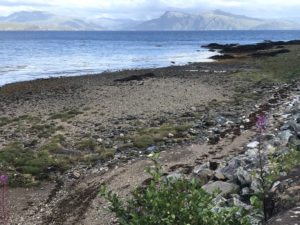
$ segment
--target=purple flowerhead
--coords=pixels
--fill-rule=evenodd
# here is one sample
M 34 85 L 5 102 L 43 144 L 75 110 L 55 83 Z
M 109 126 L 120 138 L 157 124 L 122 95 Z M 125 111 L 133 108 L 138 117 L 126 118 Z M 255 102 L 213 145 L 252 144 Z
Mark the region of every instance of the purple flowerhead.
M 266 128 L 267 120 L 265 115 L 260 115 L 262 116 L 258 116 L 258 119 L 256 125 L 256 130 L 258 133 L 262 133 L 265 132 Z
M 9 178 L 5 175 L 1 175 L 0 178 L 0 184 L 5 183 L 8 179 Z

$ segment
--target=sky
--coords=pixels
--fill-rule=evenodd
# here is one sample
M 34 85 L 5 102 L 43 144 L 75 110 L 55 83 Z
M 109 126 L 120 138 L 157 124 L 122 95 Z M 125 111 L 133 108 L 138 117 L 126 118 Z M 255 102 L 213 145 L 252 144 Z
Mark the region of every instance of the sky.
M 32 11 L 37 10 L 48 11 L 53 13 L 92 19 L 100 17 L 117 18 L 127 18 L 139 20 L 146 20 L 156 18 L 160 16 L 166 11 L 178 11 L 190 13 L 198 13 L 218 9 L 231 13 L 253 17 L 269 19 L 284 18 L 300 20 L 300 0 L 0 0 L 0 16 L 6 16 L 12 13 L 20 11 Z

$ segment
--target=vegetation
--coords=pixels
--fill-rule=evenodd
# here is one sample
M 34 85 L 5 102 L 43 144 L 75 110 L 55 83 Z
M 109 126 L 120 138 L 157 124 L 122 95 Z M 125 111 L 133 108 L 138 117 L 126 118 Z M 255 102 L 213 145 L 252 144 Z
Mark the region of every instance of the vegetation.
M 186 123 L 186 124 L 179 125 L 175 125 L 170 123 L 167 123 L 160 126 L 161 127 L 142 128 L 138 130 L 136 135 L 132 137 L 134 140 L 133 145 L 139 148 L 145 148 L 163 141 L 165 139 L 169 137 L 180 138 L 185 137 L 187 133 L 187 131 L 191 128 L 191 124 Z
M 140 224 L 157 225 L 180 225 L 184 224 L 197 225 L 245 225 L 250 224 L 250 220 L 247 216 L 250 212 L 241 207 L 228 207 L 226 208 L 216 207 L 215 198 L 218 193 L 217 191 L 212 195 L 206 192 L 200 187 L 200 183 L 194 179 L 190 181 L 185 178 L 175 180 L 169 179 L 163 180 L 161 169 L 156 160 L 159 156 L 156 154 L 153 160 L 156 169 L 147 168 L 146 171 L 151 175 L 152 179 L 150 183 L 145 189 L 139 188 L 135 188 L 132 193 L 132 198 L 127 199 L 125 203 L 118 198 L 116 194 L 112 194 L 112 191 L 106 192 L 106 187 L 102 185 L 100 194 L 106 198 L 111 204 L 109 210 L 115 213 L 118 218 L 120 223 L 124 225 L 136 225 Z
M 66 112 L 62 112 L 53 114 L 48 118 L 54 120 L 56 119 L 59 119 L 64 122 L 68 121 L 70 119 L 78 115 L 83 114 L 82 112 L 76 109 L 73 109 Z
M 255 81 L 268 82 L 274 83 L 275 82 L 289 82 L 296 78 L 300 76 L 300 63 L 299 65 L 300 57 L 299 53 L 300 49 L 300 46 L 296 45 L 291 46 L 285 46 L 286 50 L 287 48 L 291 52 L 279 54 L 273 57 L 266 57 L 257 59 L 255 64 L 259 67 L 259 71 L 244 73 L 238 73 L 237 75 L 242 77 L 246 77 L 250 78 Z

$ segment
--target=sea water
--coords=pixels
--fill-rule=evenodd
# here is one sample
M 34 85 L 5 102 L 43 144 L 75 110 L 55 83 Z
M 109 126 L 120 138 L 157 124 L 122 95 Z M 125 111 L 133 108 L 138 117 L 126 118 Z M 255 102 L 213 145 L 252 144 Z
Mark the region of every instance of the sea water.
M 223 44 L 228 43 L 237 43 L 241 44 L 261 42 L 265 40 L 269 40 L 276 41 L 281 40 L 285 41 L 299 39 L 300 35 L 300 31 L 188 31 L 158 32 L 148 31 L 141 32 L 127 31 L 40 31 L 0 31 L 0 86 L 14 82 L 44 78 L 64 76 L 72 76 L 88 74 L 96 74 L 105 71 L 113 71 L 126 69 L 147 68 L 155 68 L 173 65 L 182 65 L 191 62 L 205 62 L 212 61 L 208 58 L 214 54 L 200 46 L 215 42 Z

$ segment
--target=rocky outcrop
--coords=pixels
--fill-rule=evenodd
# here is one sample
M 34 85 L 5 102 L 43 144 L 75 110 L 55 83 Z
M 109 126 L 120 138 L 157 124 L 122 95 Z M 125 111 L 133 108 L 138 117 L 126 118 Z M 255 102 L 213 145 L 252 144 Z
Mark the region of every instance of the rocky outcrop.
M 266 194 L 265 201 L 265 208 L 266 214 L 268 219 L 276 215 L 282 214 L 278 216 L 276 220 L 272 219 L 273 222 L 278 219 L 283 219 L 278 221 L 284 222 L 283 221 L 289 222 L 289 217 L 291 214 L 292 216 L 294 211 L 284 212 L 293 208 L 295 209 L 298 207 L 299 214 L 298 222 L 300 221 L 300 166 L 297 166 L 288 173 L 287 176 L 282 177 L 274 182 L 272 189 Z M 294 220 L 295 217 L 290 217 Z M 284 223 L 287 224 L 293 224 L 291 223 Z M 273 224 L 272 222 L 267 224 Z

